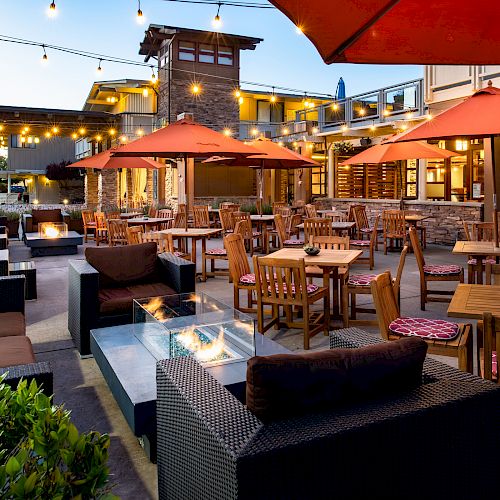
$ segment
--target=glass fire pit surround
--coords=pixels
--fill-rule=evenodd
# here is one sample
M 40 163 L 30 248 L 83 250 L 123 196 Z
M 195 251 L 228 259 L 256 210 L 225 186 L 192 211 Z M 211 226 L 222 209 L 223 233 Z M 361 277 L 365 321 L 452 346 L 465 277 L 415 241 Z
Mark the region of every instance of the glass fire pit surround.
M 39 237 L 46 239 L 54 239 L 68 236 L 68 227 L 66 223 L 43 222 L 39 224 Z
M 203 293 L 171 295 L 134 300 L 134 324 L 144 324 L 144 328 L 136 330 L 135 335 L 156 359 L 168 359 L 184 356 L 192 356 L 205 366 L 210 366 L 246 360 L 255 355 L 255 326 L 253 318 Z

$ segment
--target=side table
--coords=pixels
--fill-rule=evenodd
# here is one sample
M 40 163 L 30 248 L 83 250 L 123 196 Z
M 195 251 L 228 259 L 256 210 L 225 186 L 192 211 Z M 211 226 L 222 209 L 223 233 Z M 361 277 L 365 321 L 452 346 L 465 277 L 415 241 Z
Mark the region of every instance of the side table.
M 33 300 L 37 299 L 36 267 L 34 261 L 23 261 L 21 262 L 15 262 L 9 264 L 9 275 L 25 275 L 25 300 Z

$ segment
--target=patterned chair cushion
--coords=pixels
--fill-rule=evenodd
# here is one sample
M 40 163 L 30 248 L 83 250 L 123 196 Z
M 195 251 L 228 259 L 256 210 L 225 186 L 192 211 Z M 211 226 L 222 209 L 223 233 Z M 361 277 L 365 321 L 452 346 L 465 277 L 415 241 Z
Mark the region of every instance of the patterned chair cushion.
M 370 246 L 370 240 L 350 240 L 350 246 Z
M 371 282 L 372 281 L 378 276 L 374 274 L 361 274 L 359 275 L 353 275 L 349 276 L 348 283 L 348 285 L 357 286 L 370 286 Z
M 361 228 L 360 232 L 367 234 L 365 233 L 371 233 L 373 230 L 373 228 L 369 227 L 367 228 Z
M 181 252 L 175 251 L 174 254 L 177 257 L 183 258 L 187 256 L 188 254 Z
M 473 258 L 471 260 L 470 258 L 467 262 L 468 265 L 477 265 L 477 259 Z M 484 259 L 484 261 L 483 262 L 487 264 L 496 264 L 496 260 L 494 259 Z
M 258 231 L 253 231 L 253 236 L 254 238 L 259 237 L 263 234 L 262 233 Z
M 390 333 L 391 332 L 398 335 L 407 336 L 416 336 L 428 339 L 445 340 L 451 340 L 458 336 L 459 330 L 459 325 L 448 321 L 423 318 L 401 317 L 393 321 L 389 326 Z
M 451 275 L 457 275 L 461 273 L 462 267 L 457 265 L 450 264 L 446 265 L 424 265 L 424 273 L 428 275 L 442 276 Z
M 206 255 L 215 255 L 226 256 L 227 254 L 227 253 L 226 249 L 222 248 L 214 248 L 206 250 Z
M 292 245 L 303 246 L 304 244 L 304 240 L 296 239 L 289 239 L 284 241 L 284 245 Z
M 307 289 L 307 294 L 311 294 L 316 292 L 319 288 L 319 286 L 315 284 L 309 283 L 311 284 L 307 284 L 306 291 Z M 294 283 L 292 283 L 292 295 L 295 295 L 295 290 L 296 288 Z M 284 293 L 287 294 L 287 288 L 285 283 L 283 286 Z M 276 283 L 276 290 L 278 293 L 278 286 Z
M 255 285 L 256 283 L 256 281 L 255 274 L 251 273 L 243 275 L 240 278 L 239 283 L 243 285 Z

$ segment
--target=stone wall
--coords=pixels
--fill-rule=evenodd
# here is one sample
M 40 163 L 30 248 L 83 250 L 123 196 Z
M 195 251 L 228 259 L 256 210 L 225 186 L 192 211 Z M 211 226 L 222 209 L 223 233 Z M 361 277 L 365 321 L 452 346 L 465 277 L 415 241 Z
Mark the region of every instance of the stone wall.
M 99 175 L 98 192 L 98 204 L 100 209 L 119 207 L 118 171 L 115 169 L 103 169 Z
M 99 202 L 98 195 L 99 178 L 99 174 L 95 173 L 92 169 L 87 169 L 84 183 L 85 201 L 87 208 L 96 208 Z
M 423 223 L 427 230 L 427 242 L 446 245 L 453 245 L 457 239 L 465 239 L 461 220 L 474 221 L 482 221 L 483 203 L 467 202 L 462 203 L 452 202 L 430 201 L 405 200 L 402 207 L 407 210 L 420 210 L 424 216 L 430 216 Z M 340 210 L 348 210 L 350 205 L 360 203 L 366 206 L 367 214 L 370 221 L 374 220 L 375 216 L 385 210 L 400 209 L 400 200 L 350 199 L 340 198 L 332 199 L 327 197 L 314 201 L 318 209 L 331 209 L 333 205 Z

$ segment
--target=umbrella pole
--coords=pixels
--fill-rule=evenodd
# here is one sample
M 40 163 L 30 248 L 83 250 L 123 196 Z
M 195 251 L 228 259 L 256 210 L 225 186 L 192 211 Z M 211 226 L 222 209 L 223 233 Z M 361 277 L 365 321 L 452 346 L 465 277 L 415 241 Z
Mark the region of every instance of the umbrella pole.
M 497 199 L 497 180 L 495 160 L 495 146 L 494 142 L 495 138 L 492 134 L 490 137 L 491 149 L 492 174 L 493 176 L 493 216 L 494 230 L 495 248 L 499 248 L 499 236 Z
M 184 158 L 185 173 L 184 177 L 185 193 L 186 208 L 185 227 L 186 233 L 188 230 L 188 220 L 190 207 L 189 206 L 188 184 L 188 155 L 189 154 L 185 153 Z

